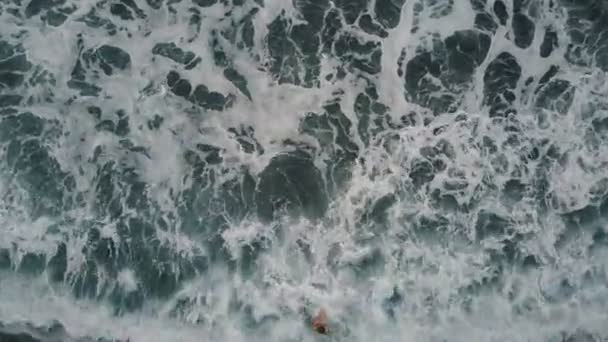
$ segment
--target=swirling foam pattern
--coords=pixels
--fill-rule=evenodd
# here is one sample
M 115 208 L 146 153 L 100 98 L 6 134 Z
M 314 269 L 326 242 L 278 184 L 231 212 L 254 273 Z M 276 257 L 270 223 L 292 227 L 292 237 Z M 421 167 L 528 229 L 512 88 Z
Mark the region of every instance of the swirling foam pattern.
M 0 0 L 0 340 L 21 341 L 476 341 L 606 341 L 608 330 L 608 2 L 600 0 Z M 309 327 L 309 318 L 320 305 L 328 309 L 331 335 L 319 336 Z

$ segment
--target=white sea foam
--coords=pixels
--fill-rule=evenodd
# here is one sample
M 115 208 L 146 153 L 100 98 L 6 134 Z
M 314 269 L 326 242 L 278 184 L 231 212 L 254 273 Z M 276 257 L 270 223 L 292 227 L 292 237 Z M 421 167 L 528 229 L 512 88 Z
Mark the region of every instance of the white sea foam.
M 229 221 L 222 235 L 228 253 L 241 265 L 243 248 L 261 240 L 268 244 L 256 260 L 252 277 L 226 271 L 225 265 L 210 265 L 208 274 L 192 278 L 167 300 L 147 299 L 141 310 L 117 316 L 101 301 L 74 299 L 66 285 L 49 285 L 47 277 L 0 272 L 0 321 L 46 323 L 58 319 L 73 336 L 102 336 L 137 341 L 317 341 L 561 341 L 561 332 L 585 331 L 607 339 L 606 247 L 591 250 L 593 230 L 569 230 L 558 215 L 585 208 L 594 201 L 593 192 L 608 171 L 608 143 L 589 132 L 590 120 L 606 114 L 606 72 L 573 66 L 564 61 L 565 43 L 551 58 L 539 58 L 542 25 L 562 26 L 565 19 L 563 11 L 549 10 L 547 1 L 541 2 L 536 34 L 530 49 L 515 48 L 508 27 L 497 27 L 486 59 L 476 70 L 458 113 L 439 115 L 431 124 L 386 130 L 365 147 L 356 129 L 359 122 L 353 109 L 356 97 L 365 87 L 364 81 L 350 74 L 342 80 L 322 81 L 317 89 L 278 83 L 264 67 L 266 26 L 283 10 L 295 21 L 296 12 L 290 1 L 268 0 L 252 21 L 256 31 L 253 53 L 227 49 L 236 69 L 248 80 L 251 101 L 222 76 L 222 69 L 213 63 L 213 52 L 206 42 L 214 30 L 230 27 L 222 3 L 204 10 L 200 34 L 194 34 L 188 23 L 189 0 L 175 5 L 177 15 L 164 8 L 148 12 L 148 21 L 120 22 L 124 30 L 111 37 L 72 19 L 55 29 L 30 19 L 22 39 L 29 60 L 56 75 L 57 84 L 67 83 L 76 55 L 76 32 L 83 33 L 85 49 L 111 43 L 129 52 L 133 64 L 123 74 L 107 77 L 102 74 L 97 83 L 102 89 L 104 119 L 124 107 L 130 111 L 131 142 L 147 149 L 147 155 L 127 153 L 110 134 L 96 131 L 94 120 L 87 114 L 88 98 L 74 98 L 69 104 L 66 87 L 57 87 L 55 96 L 64 102 L 32 105 L 29 109 L 47 120 L 58 120 L 68 134 L 58 137 L 51 149 L 62 170 L 75 175 L 77 189 L 90 192 L 86 208 L 64 213 L 72 221 L 61 225 L 58 233 L 47 232 L 54 219 L 44 217 L 35 219 L 13 209 L 28 197 L 2 178 L 0 214 L 0 248 L 9 248 L 12 261 L 16 266 L 27 252 L 53 256 L 60 241 L 68 244 L 68 272 L 76 272 L 85 262 L 86 234 L 73 227 L 94 217 L 94 182 L 98 165 L 91 162 L 97 146 L 104 146 L 99 163 L 113 160 L 140 170 L 148 192 L 164 212 L 178 214 L 173 195 L 190 187 L 189 168 L 182 154 L 201 142 L 221 147 L 223 162 L 217 179 L 231 179 L 242 167 L 257 176 L 276 154 L 286 151 L 281 142 L 288 138 L 321 148 L 313 138 L 298 133 L 302 118 L 309 112 L 320 113 L 340 90 L 339 104 L 353 124 L 352 132 L 365 160 L 355 161 L 350 181 L 331 203 L 323 221 L 296 219 L 266 224 L 249 216 L 238 222 Z M 475 14 L 468 1 L 457 0 L 450 15 L 431 19 L 432 5 L 416 17 L 420 29 L 412 33 L 415 4 L 440 1 L 406 1 L 399 24 L 383 41 L 382 72 L 371 79 L 378 88 L 379 100 L 390 108 L 388 115 L 397 121 L 410 110 L 423 114 L 419 106 L 406 102 L 403 78 L 397 75 L 397 63 L 404 48 L 408 58 L 413 57 L 419 44 L 435 32 L 442 40 L 457 30 L 471 29 Z M 171 40 L 204 60 L 197 68 L 182 72 L 194 86 L 203 83 L 216 92 L 236 94 L 233 106 L 221 112 L 195 109 L 166 90 L 164 78 L 175 62 L 149 54 L 155 44 Z M 518 146 L 509 144 L 508 120 L 491 119 L 482 103 L 484 69 L 496 56 L 506 51 L 517 57 L 523 73 L 514 92 L 530 98 L 517 103 Z M 457 177 L 445 172 L 437 174 L 428 188 L 445 190 L 445 182 L 459 178 L 463 187 L 450 192 L 459 206 L 480 202 L 473 212 L 434 209 L 427 193 L 413 188 L 408 177 L 422 148 L 446 141 L 453 147 L 454 158 L 444 160 Z M 515 174 L 531 185 L 541 162 L 524 165 L 520 158 L 544 139 L 549 143 L 539 148 L 544 155 L 552 144 L 567 155 L 546 170 L 548 210 L 540 210 L 536 199 L 525 197 L 516 203 L 504 203 L 499 192 Z M 521 248 L 538 257 L 542 267 L 528 269 L 507 263 L 491 263 L 492 252 L 503 249 L 503 236 L 479 240 L 474 221 L 482 209 L 508 217 L 514 235 L 522 235 Z M 553 64 L 560 65 L 558 76 L 574 86 L 573 104 L 565 114 L 536 108 L 533 91 L 541 75 Z M 207 255 L 199 239 L 172 226 L 167 229 L 155 227 L 160 242 L 183 255 Z M 244 153 L 227 128 L 252 126 L 265 154 Z M 360 219 L 373 202 L 392 194 L 396 203 L 387 210 L 385 223 L 365 227 Z M 307 318 L 319 306 L 327 307 L 333 334 L 328 338 L 315 336 L 309 329 Z M 141 281 L 132 270 L 125 269 L 99 283 L 116 281 L 128 292 L 136 291 Z M 433 229 L 416 225 L 418 218 L 437 215 L 446 220 Z M 115 224 L 102 221 L 101 236 L 120 242 Z M 338 64 L 331 56 L 321 61 L 321 75 L 334 73 Z M 157 113 L 166 120 L 158 131 L 141 129 Z M 3 12 L 0 30 L 9 36 L 19 31 Z M 491 137 L 498 151 L 489 155 L 481 143 L 484 136 Z M 76 16 L 86 14 L 96 2 L 78 2 Z M 140 95 L 150 82 L 157 87 L 153 94 Z M 244 15 L 253 2 L 234 12 L 235 17 Z M 492 285 L 493 275 L 501 268 L 501 280 Z M 177 315 L 174 308 L 185 301 L 188 305 Z M 529 88 L 524 83 L 529 75 L 537 77 Z M 537 124 L 543 114 L 548 119 L 546 127 Z M 569 40 L 565 32 L 558 31 L 560 42 Z M 387 305 L 396 290 L 401 298 Z M 596 225 L 606 230 L 606 223 L 601 217 Z M 235 312 L 233 303 L 249 309 Z M 457 114 L 466 114 L 466 120 L 456 120 Z

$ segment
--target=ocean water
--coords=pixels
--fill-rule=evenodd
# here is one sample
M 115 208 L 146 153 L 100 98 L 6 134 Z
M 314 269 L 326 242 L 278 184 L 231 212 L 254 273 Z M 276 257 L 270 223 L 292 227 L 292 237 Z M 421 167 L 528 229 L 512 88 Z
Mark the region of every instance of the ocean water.
M 0 341 L 350 341 L 556 341 L 608 341 L 608 1 L 602 0 L 0 0 Z M 320 306 L 328 311 L 330 336 L 316 335 L 309 326 L 310 318 Z

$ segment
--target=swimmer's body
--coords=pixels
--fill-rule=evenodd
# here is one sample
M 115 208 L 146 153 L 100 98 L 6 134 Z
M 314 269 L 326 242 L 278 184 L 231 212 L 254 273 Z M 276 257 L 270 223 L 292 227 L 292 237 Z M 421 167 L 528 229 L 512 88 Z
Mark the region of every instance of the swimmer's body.
M 328 319 L 326 311 L 324 308 L 321 308 L 317 314 L 313 318 L 311 323 L 312 327 L 317 333 L 321 334 L 326 335 L 329 333 L 328 324 Z

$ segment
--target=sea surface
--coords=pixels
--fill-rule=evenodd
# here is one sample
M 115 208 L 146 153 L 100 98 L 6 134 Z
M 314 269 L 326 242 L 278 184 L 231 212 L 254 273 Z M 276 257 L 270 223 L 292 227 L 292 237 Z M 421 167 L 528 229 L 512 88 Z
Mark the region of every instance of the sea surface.
M 0 0 L 0 341 L 39 342 L 341 341 L 470 342 L 587 342 L 608 340 L 608 0 Z M 310 318 L 322 306 L 329 312 L 329 336 L 312 332 Z

